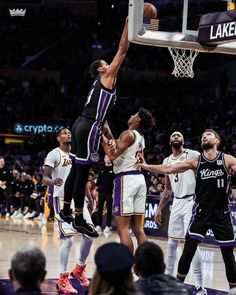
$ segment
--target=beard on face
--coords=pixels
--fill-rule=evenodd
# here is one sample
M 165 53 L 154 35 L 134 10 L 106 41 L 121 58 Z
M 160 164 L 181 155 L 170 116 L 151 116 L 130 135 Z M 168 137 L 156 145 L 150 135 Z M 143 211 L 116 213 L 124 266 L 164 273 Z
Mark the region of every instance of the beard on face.
M 201 144 L 201 148 L 204 150 L 208 150 L 212 148 L 213 148 L 214 144 L 210 142 L 204 142 L 202 143 Z
M 182 141 L 178 142 L 170 142 L 170 146 L 176 149 L 179 149 L 182 145 Z

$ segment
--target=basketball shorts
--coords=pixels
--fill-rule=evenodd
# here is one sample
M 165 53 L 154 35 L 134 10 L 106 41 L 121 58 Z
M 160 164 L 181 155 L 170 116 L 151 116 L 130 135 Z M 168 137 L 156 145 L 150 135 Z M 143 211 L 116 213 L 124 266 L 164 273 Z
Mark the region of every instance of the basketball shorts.
M 196 203 L 193 209 L 193 214 L 188 230 L 189 235 L 193 239 L 202 241 L 208 229 L 212 229 L 215 239 L 219 246 L 227 247 L 230 246 L 235 246 L 235 239 L 234 235 L 232 219 L 230 210 L 228 206 L 223 208 L 217 209 L 210 209 L 202 207 L 201 205 Z
M 72 128 L 72 140 L 71 147 L 70 158 L 75 161 L 75 163 L 83 165 L 88 165 L 99 161 L 99 156 L 98 151 L 100 143 L 102 133 L 101 129 L 101 125 L 97 122 L 83 117 L 79 117 L 73 125 Z
M 69 224 L 65 222 L 64 223 L 57 221 L 58 223 L 58 237 L 59 239 L 63 239 L 69 237 L 77 235 L 81 235 L 80 233 L 76 233 L 70 229 L 70 224 Z M 64 197 L 53 197 L 53 201 L 54 209 L 55 213 L 59 213 L 62 208 L 63 208 L 64 204 Z M 84 203 L 83 214 L 85 219 L 87 223 L 92 224 L 93 224 L 90 213 L 89 212 L 87 206 L 86 199 Z
M 191 197 L 180 199 L 174 198 L 170 213 L 168 231 L 168 235 L 169 237 L 182 239 L 185 238 L 186 233 L 192 216 L 192 209 L 194 204 L 193 197 L 194 196 L 189 196 Z
M 117 174 L 115 180 L 114 184 L 113 197 L 113 214 L 116 216 L 144 215 L 145 211 L 146 201 L 146 196 L 147 192 L 145 179 L 143 175 L 139 171 L 139 174 L 130 174 L 133 172 L 126 172 Z

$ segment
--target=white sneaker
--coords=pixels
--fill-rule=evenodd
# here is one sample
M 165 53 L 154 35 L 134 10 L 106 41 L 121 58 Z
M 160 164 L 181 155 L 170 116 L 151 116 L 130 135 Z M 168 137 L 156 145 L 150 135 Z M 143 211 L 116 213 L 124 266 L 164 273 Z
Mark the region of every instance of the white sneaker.
M 29 211 L 26 215 L 28 216 L 23 218 L 26 218 L 24 219 L 29 218 L 33 218 L 35 215 L 36 217 L 37 211 L 32 211 L 30 214 Z
M 111 231 L 110 227 L 106 226 L 103 232 L 106 233 L 110 233 Z
M 7 218 L 11 217 L 10 216 L 10 213 L 8 211 L 5 216 Z
M 24 217 L 23 213 L 19 212 L 18 213 L 14 218 L 18 219 L 22 219 Z
M 28 212 L 24 215 L 23 219 L 28 219 L 29 218 L 31 213 L 29 212 Z
M 30 214 L 30 218 L 34 218 L 37 214 L 37 211 L 32 211 L 31 216 Z
M 20 213 L 19 211 L 15 210 L 11 217 L 11 218 L 15 218 L 16 214 L 17 216 L 19 212 Z
M 34 220 L 41 221 L 42 221 L 43 217 L 43 214 L 41 213 L 37 216 L 39 217 L 35 217 Z
M 97 232 L 101 232 L 102 230 L 100 226 L 96 226 L 95 228 Z

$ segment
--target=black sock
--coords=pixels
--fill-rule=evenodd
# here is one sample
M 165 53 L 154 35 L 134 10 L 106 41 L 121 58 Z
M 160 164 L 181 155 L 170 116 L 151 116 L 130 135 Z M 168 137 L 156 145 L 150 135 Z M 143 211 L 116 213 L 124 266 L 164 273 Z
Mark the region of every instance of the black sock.
M 64 205 L 63 210 L 62 210 L 64 215 L 67 216 L 71 214 L 71 209 L 70 208 L 71 204 L 70 203 L 68 204 L 69 203 L 64 203 Z
M 181 281 L 182 282 L 184 282 L 185 278 L 185 277 L 177 275 L 177 279 Z

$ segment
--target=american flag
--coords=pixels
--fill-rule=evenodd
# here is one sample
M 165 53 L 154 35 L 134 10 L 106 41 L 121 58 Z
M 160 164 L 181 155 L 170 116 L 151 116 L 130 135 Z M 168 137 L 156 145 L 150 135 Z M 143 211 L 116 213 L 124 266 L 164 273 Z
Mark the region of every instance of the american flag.
M 143 18 L 143 24 L 144 26 L 147 30 L 158 31 L 159 25 L 159 20 L 157 19 Z

